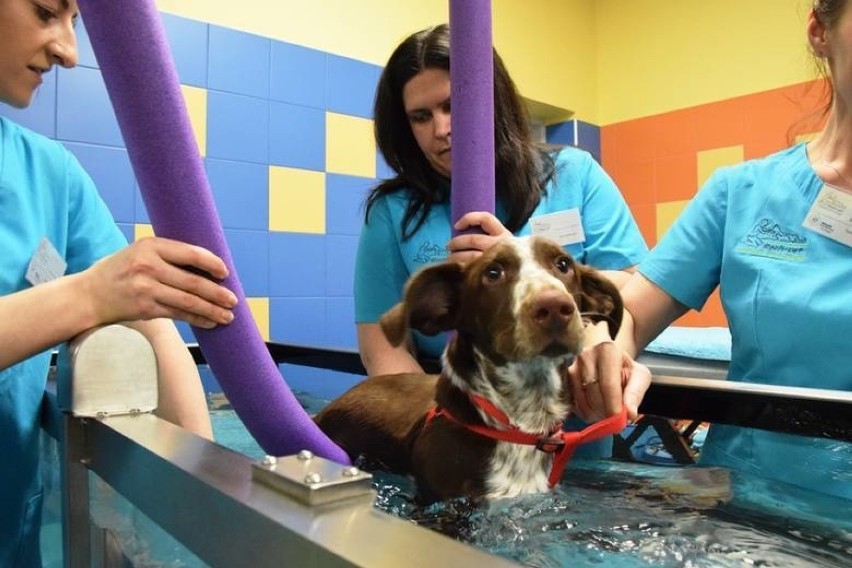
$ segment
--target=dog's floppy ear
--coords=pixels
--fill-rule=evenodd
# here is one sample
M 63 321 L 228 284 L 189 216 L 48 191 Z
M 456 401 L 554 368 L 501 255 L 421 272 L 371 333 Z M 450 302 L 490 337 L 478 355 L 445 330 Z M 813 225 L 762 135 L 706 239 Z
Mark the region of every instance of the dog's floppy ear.
M 580 311 L 606 316 L 611 337 L 615 338 L 623 320 L 623 302 L 618 289 L 610 280 L 594 269 L 582 266 L 577 266 L 580 271 L 580 279 L 581 289 L 579 307 Z
M 410 279 L 405 288 L 402 302 L 396 305 L 383 315 L 379 322 L 384 333 L 390 343 L 395 346 L 400 345 L 405 338 L 407 329 L 413 329 L 428 335 L 435 335 L 441 332 L 456 328 L 458 321 L 460 294 L 463 277 L 463 268 L 460 263 L 447 262 L 430 266 L 419 271 Z

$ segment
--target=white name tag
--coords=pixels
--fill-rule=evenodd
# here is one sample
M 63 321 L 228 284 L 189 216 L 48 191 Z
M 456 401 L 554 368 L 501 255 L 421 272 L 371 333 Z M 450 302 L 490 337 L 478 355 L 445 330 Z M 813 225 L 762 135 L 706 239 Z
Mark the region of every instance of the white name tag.
M 533 235 L 549 238 L 562 246 L 584 242 L 585 238 L 581 220 L 580 213 L 578 208 L 567 210 L 535 217 L 530 220 L 531 224 L 531 231 Z
M 51 281 L 64 275 L 67 267 L 67 263 L 62 258 L 49 240 L 45 237 L 41 241 L 28 266 L 25 277 L 33 286 Z
M 852 246 L 852 195 L 826 184 L 822 188 L 806 217 L 803 226 L 808 229 L 848 246 Z

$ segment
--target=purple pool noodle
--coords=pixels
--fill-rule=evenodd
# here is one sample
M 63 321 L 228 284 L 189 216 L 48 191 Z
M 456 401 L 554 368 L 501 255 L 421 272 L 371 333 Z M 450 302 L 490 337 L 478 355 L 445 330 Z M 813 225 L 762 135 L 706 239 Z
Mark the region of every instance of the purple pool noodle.
M 319 430 L 290 391 L 265 346 L 253 320 L 228 249 L 186 110 L 158 11 L 153 1 L 79 0 L 86 27 L 99 64 L 156 234 L 202 246 L 214 252 L 224 260 L 231 275 L 223 283 L 236 294 L 239 300 L 233 323 L 210 330 L 193 327 L 202 350 L 227 397 L 251 434 L 266 452 L 273 455 L 289 455 L 305 449 L 340 463 L 350 463 L 346 454 Z
M 451 217 L 454 224 L 464 214 L 473 211 L 495 212 L 495 191 L 493 61 L 491 0 L 450 0 L 450 37 L 452 124 L 452 148 Z

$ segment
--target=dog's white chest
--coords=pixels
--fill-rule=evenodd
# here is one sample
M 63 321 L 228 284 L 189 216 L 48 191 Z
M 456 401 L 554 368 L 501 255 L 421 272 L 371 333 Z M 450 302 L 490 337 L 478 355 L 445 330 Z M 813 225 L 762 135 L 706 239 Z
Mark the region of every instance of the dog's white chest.
M 501 498 L 512 497 L 527 493 L 541 493 L 549 491 L 548 478 L 552 464 L 552 455 L 538 450 L 532 446 L 503 442 L 498 442 L 492 457 L 486 485 L 489 498 Z

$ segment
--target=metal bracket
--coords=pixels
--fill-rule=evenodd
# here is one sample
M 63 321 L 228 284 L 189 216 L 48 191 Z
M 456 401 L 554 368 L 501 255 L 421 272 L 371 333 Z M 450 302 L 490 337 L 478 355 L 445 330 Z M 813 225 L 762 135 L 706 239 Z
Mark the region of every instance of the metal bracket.
M 252 464 L 252 478 L 309 506 L 325 504 L 367 495 L 376 496 L 371 484 L 372 475 L 352 466 L 345 466 L 318 456 L 307 450 L 303 450 L 296 455 L 281 457 L 267 456 L 261 460 Z
M 60 347 L 57 359 L 57 394 L 59 409 L 70 412 L 75 416 L 101 418 L 112 415 L 147 413 L 156 409 L 158 402 L 158 371 L 156 355 L 148 340 L 142 333 L 122 325 L 109 325 L 84 332 Z

